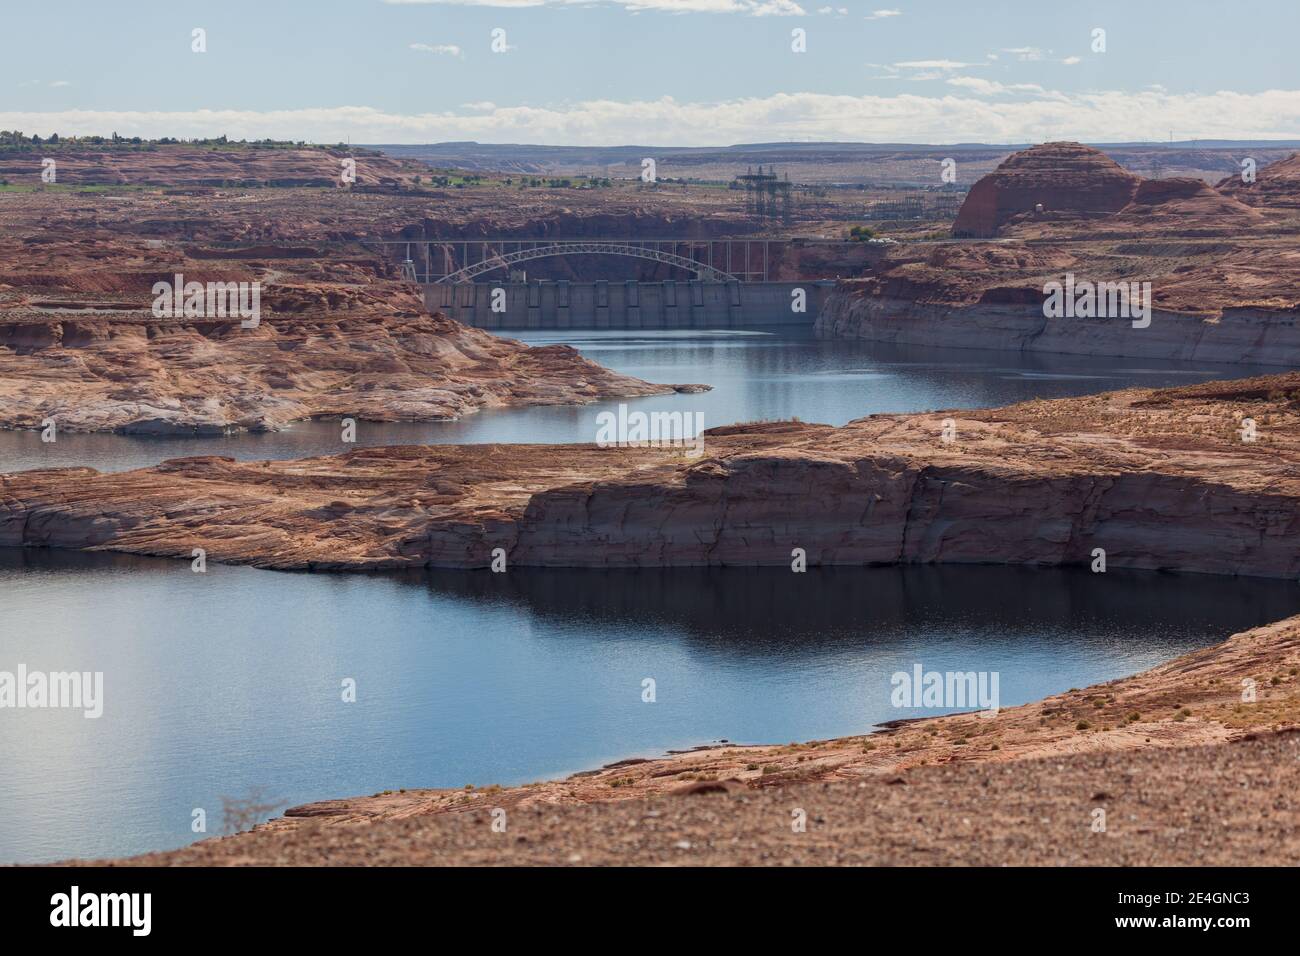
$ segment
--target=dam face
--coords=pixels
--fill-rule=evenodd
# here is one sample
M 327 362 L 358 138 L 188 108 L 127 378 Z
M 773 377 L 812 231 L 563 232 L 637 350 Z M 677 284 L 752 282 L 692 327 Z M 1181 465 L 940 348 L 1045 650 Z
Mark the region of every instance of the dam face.
M 714 328 L 743 328 L 798 324 L 812 325 L 835 284 L 833 280 L 812 280 L 800 282 L 722 282 L 699 280 L 560 282 L 425 284 L 425 306 L 471 326 L 487 329 Z

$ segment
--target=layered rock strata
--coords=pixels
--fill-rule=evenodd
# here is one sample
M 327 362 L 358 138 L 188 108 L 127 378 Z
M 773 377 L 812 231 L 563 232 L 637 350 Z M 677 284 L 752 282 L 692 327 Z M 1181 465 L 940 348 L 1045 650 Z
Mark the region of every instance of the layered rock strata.
M 1292 367 L 1300 363 L 1300 223 L 1289 204 L 1297 180 L 1294 159 L 1261 169 L 1258 181 L 1248 187 L 1225 180 L 1217 189 L 1195 178 L 1142 179 L 1123 170 L 1101 152 L 1078 144 L 1054 143 L 1018 152 L 970 189 L 953 229 L 953 236 L 982 239 L 968 243 L 897 246 L 863 278 L 841 282 L 818 315 L 817 328 L 823 334 L 902 344 L 1269 365 Z M 1089 308 L 1088 318 L 1054 312 L 1048 305 L 1050 287 L 1068 282 L 1081 287 L 1120 283 L 1136 290 L 1140 315 L 1108 305 Z
M 679 448 L 496 445 L 372 448 L 326 458 L 245 464 L 217 456 L 171 460 L 153 468 L 109 475 L 82 468 L 15 473 L 0 478 L 0 545 L 45 546 L 187 557 L 199 546 L 214 560 L 285 569 L 356 570 L 421 567 L 486 567 L 499 548 L 513 565 L 596 567 L 695 565 L 788 565 L 796 548 L 814 565 L 932 562 L 1052 565 L 1091 563 L 1100 548 L 1111 566 L 1295 578 L 1300 570 L 1300 372 L 1285 375 L 1165 390 L 1130 390 L 1085 398 L 1035 402 L 985 411 L 872 416 L 838 428 L 798 423 L 741 424 L 707 432 L 702 458 Z
M 302 419 L 345 416 L 368 421 L 426 421 L 452 419 L 485 408 L 545 404 L 566 404 L 670 392 L 672 387 L 652 384 L 607 370 L 563 345 L 531 348 L 423 311 L 415 295 L 397 290 L 363 293 L 353 290 L 311 290 L 331 297 L 331 304 L 313 315 L 292 316 L 282 312 L 253 329 L 242 329 L 238 321 L 156 320 L 118 315 L 0 323 L 0 428 L 41 428 L 46 421 L 67 432 L 111 431 L 154 435 L 219 435 L 242 431 L 275 431 Z M 280 291 L 282 306 L 292 296 Z
M 1132 201 L 1141 181 L 1098 150 L 1070 142 L 1053 142 L 1035 146 L 1010 156 L 991 173 L 977 181 L 968 194 L 953 226 L 953 236 L 960 238 L 985 238 L 998 235 L 1003 226 L 1018 216 L 1035 214 L 1060 215 L 1082 218 L 1103 216 L 1120 211 Z

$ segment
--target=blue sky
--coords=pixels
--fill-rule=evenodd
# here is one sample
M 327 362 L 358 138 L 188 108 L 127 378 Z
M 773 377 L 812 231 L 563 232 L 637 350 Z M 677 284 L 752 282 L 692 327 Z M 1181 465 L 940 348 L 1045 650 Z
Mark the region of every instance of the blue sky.
M 1300 33 L 1300 2 L 1260 0 L 1246 4 L 1184 0 L 1067 3 L 1050 0 L 872 0 L 868 4 L 786 0 L 326 0 L 316 2 L 43 0 L 5 6 L 5 55 L 0 63 L 0 126 L 32 132 L 215 135 L 413 143 L 449 140 L 575 144 L 711 145 L 774 140 L 959 141 L 1016 142 L 1061 138 L 1106 141 L 1177 138 L 1300 138 L 1300 67 L 1294 45 Z M 207 53 L 191 52 L 191 30 L 206 29 Z M 806 52 L 792 52 L 792 29 L 806 30 Z M 493 29 L 505 30 L 506 53 L 491 51 Z M 1094 28 L 1105 29 L 1105 53 L 1092 51 Z

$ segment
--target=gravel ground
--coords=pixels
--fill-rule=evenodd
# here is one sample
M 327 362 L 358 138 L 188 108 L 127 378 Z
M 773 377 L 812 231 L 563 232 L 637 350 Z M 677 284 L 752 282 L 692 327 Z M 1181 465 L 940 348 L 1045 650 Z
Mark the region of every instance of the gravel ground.
M 1044 759 L 918 767 L 899 775 L 878 775 L 859 782 L 808 783 L 728 792 L 721 784 L 701 784 L 693 794 L 588 804 L 508 810 L 505 833 L 494 830 L 490 809 L 340 825 L 313 822 L 289 831 L 258 830 L 118 863 L 160 865 L 1295 865 L 1300 856 L 1300 733 L 1289 732 L 1218 745 L 1073 755 Z M 1096 808 L 1105 809 L 1105 832 L 1093 832 Z M 806 831 L 794 832 L 795 810 L 806 813 Z

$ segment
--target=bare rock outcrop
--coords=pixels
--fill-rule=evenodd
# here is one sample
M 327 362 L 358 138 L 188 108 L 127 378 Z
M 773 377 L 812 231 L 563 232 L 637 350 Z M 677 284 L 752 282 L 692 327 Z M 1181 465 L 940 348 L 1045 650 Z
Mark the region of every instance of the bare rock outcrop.
M 1014 155 L 971 188 L 953 229 L 954 237 L 996 237 L 997 241 L 892 247 L 864 278 L 840 281 L 815 321 L 819 333 L 899 344 L 1290 366 L 1300 363 L 1300 248 L 1294 229 L 1277 210 L 1247 203 L 1243 191 L 1218 190 L 1193 177 L 1141 180 L 1092 148 L 1060 143 L 1034 147 Z M 1044 309 L 1049 287 L 1076 283 L 1125 283 L 1138 289 L 1148 313 L 1137 326 L 1127 310 L 1081 315 Z M 1284 196 L 1288 159 L 1260 181 Z
M 417 162 L 392 158 L 370 150 L 339 147 L 264 147 L 244 145 L 216 148 L 185 144 L 152 144 L 140 146 L 37 146 L 22 150 L 8 150 L 0 155 L 0 177 L 17 184 L 41 184 L 42 159 L 54 159 L 58 183 L 71 186 L 98 186 L 107 185 L 197 187 L 245 186 L 270 187 L 344 187 L 343 160 L 351 160 L 351 182 L 357 186 L 413 186 L 420 174 L 428 175 L 427 167 Z
M 1144 226 L 1168 225 L 1171 230 L 1186 235 L 1200 227 L 1210 234 L 1230 229 L 1249 229 L 1263 225 L 1266 221 L 1263 215 L 1238 199 L 1220 192 L 1201 179 L 1180 177 L 1176 178 L 1142 180 L 1131 202 L 1117 213 L 1116 218 L 1123 221 L 1136 220 Z
M 872 416 L 838 428 L 797 423 L 742 424 L 708 432 L 703 457 L 690 458 L 682 448 L 498 445 L 370 448 L 330 457 L 280 462 L 241 462 L 215 457 L 170 460 L 154 468 L 104 475 L 85 468 L 21 472 L 0 478 L 0 545 L 64 547 L 187 557 L 198 546 L 212 559 L 286 569 L 353 570 L 422 567 L 487 567 L 496 548 L 504 549 L 512 565 L 606 567 L 693 565 L 788 565 L 793 548 L 803 548 L 810 564 L 970 563 L 1089 564 L 1102 548 L 1111 566 L 1283 577 L 1300 576 L 1300 373 L 1169 390 L 1134 390 L 984 411 Z M 1242 440 L 1249 417 L 1254 441 Z
M 602 399 L 672 392 L 672 387 L 655 385 L 602 368 L 565 345 L 533 348 L 421 312 L 417 300 L 394 293 L 376 300 L 304 315 L 285 313 L 246 330 L 236 322 L 110 318 L 53 319 L 0 324 L 0 428 L 39 428 L 47 421 L 68 432 L 114 431 L 133 434 L 218 435 L 244 431 L 275 431 L 302 419 L 345 416 L 370 421 L 425 421 L 454 419 L 484 408 L 546 404 L 580 404 Z
M 983 238 L 997 236 L 1004 225 L 1017 216 L 1043 215 L 1076 219 L 1109 215 L 1121 210 L 1133 200 L 1141 179 L 1125 170 L 1099 150 L 1072 142 L 1055 142 L 1038 145 L 1008 157 L 994 172 L 980 179 L 969 191 L 953 227 L 954 238 Z
M 1294 213 L 1300 210 L 1300 152 L 1286 158 L 1259 168 L 1253 182 L 1244 181 L 1240 174 L 1225 178 L 1215 185 L 1217 190 L 1245 204 L 1263 209 Z
M 484 408 L 536 404 L 562 404 L 663 393 L 673 390 L 608 371 L 565 346 L 530 348 L 427 312 L 418 287 L 404 280 L 397 260 L 403 252 L 362 241 L 422 231 L 428 198 L 350 193 L 341 190 L 273 188 L 175 195 L 156 189 L 116 193 L 14 192 L 0 206 L 0 428 L 38 428 L 51 419 L 59 430 L 214 435 L 241 430 L 273 430 L 306 418 L 343 416 L 382 421 L 423 421 L 453 418 Z M 270 176 L 292 178 L 302 162 L 325 171 L 339 159 L 325 150 L 187 150 L 112 151 L 102 172 L 130 167 L 149 180 L 184 183 L 192 173 L 185 156 L 204 167 L 241 162 Z M 254 328 L 204 307 L 188 317 L 154 315 L 155 283 L 242 284 L 259 289 L 259 318 Z M 448 214 L 464 214 L 472 204 L 446 204 Z M 76 151 L 56 154 L 65 160 L 82 155 Z

